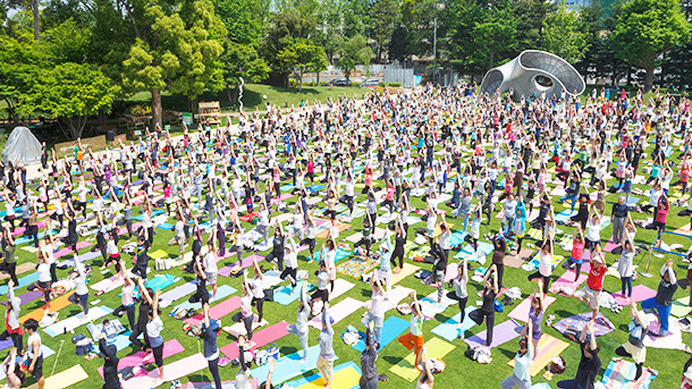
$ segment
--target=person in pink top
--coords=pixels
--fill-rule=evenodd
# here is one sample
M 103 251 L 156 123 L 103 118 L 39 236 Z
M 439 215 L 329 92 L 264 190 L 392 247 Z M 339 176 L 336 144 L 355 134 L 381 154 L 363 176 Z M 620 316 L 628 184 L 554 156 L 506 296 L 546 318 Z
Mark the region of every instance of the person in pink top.
M 136 324 L 134 298 L 133 296 L 135 285 L 134 281 L 130 278 L 128 270 L 125 267 L 125 262 L 121 259 L 121 270 L 119 275 L 124 281 L 121 291 L 121 306 L 115 309 L 112 314 L 117 317 L 122 317 L 123 313 L 127 313 L 127 318 L 131 329 L 135 328 Z
M 395 203 L 394 204 L 395 190 L 395 186 L 393 180 L 387 180 L 386 196 L 384 201 L 382 202 L 381 206 L 383 207 L 387 206 L 389 208 L 390 216 L 393 212 Z
M 314 165 L 315 165 L 314 161 L 314 157 L 311 155 L 307 164 L 307 172 L 305 176 L 306 178 L 310 178 L 311 184 L 312 187 L 314 180 L 315 176 L 314 171 Z
M 371 188 L 372 188 L 373 172 L 371 164 L 369 162 L 366 164 L 365 171 L 365 185 L 362 191 L 362 194 L 366 194 L 369 193 Z
M 281 173 L 279 169 L 278 164 L 275 163 L 273 167 L 273 186 L 276 193 L 276 197 L 280 199 L 281 195 L 280 188 L 280 177 Z M 314 162 L 313 164 L 313 169 L 314 167 Z
M 653 225 L 657 230 L 659 238 L 657 242 L 658 244 L 660 241 L 660 236 L 663 230 L 664 231 L 666 227 L 667 215 L 669 211 L 669 202 L 664 192 L 659 198 L 658 203 L 654 217 Z
M 171 217 L 170 216 L 170 205 L 172 202 L 172 198 L 171 187 L 170 183 L 166 181 L 163 188 L 164 201 L 166 205 L 167 212 L 167 216 Z

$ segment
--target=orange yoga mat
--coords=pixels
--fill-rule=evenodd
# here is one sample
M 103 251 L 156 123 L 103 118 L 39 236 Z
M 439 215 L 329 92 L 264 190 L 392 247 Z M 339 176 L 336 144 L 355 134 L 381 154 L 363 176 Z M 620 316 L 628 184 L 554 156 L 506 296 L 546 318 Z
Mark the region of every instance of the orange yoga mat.
M 54 299 L 50 303 L 50 312 L 56 312 L 72 304 L 68 299 L 75 291 L 71 291 L 67 293 Z M 19 322 L 22 323 L 29 319 L 34 319 L 39 322 L 43 317 L 45 312 L 48 308 L 48 303 L 42 307 L 35 310 L 19 318 Z

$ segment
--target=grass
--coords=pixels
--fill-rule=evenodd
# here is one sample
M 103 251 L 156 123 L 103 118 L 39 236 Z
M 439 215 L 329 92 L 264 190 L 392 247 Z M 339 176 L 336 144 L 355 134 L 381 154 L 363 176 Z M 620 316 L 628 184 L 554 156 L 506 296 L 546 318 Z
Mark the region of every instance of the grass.
M 495 387 L 513 371 L 506 363 L 513 357 L 518 348 L 516 341 L 509 342 L 493 350 L 493 362 L 487 365 L 480 365 L 464 357 L 465 343 L 455 339 L 453 351 L 444 358 L 447 365 L 445 372 L 436 377 L 436 388 L 466 387 Z M 72 388 L 98 388 L 103 383 L 96 370 L 103 363 L 99 358 L 89 361 L 75 354 L 75 349 L 70 340 L 72 333 L 51 338 L 43 334 L 45 344 L 57 351 L 63 341 L 61 353 L 56 363 L 55 356 L 47 358 L 44 365 L 44 373 L 49 376 L 55 363 L 55 374 L 79 363 L 89 375 L 88 379 L 72 386 Z M 682 365 L 687 356 L 681 352 L 649 348 L 645 365 L 658 370 L 660 375 L 653 381 L 652 388 L 671 388 L 679 386 Z M 631 319 L 626 308 L 619 315 L 609 311 L 602 311 L 615 325 L 618 330 L 599 339 L 603 364 L 599 380 L 615 349 L 627 340 L 627 325 Z M 414 386 L 388 371 L 390 367 L 410 353 L 395 341 L 383 349 L 377 362 L 378 372 L 387 374 L 391 380 L 380 383 L 379 387 L 386 389 Z M 182 328 L 183 323 L 165 315 L 163 319 L 165 327 L 163 334 L 165 340 L 178 339 L 187 351 L 165 359 L 168 364 L 198 351 L 198 339 L 186 335 Z M 361 310 L 335 325 L 334 347 L 339 358 L 336 365 L 350 361 L 359 362 L 359 353 L 344 344 L 338 336 L 350 324 L 359 328 Z M 571 298 L 560 296 L 548 309 L 546 314 L 555 313 L 556 321 L 571 315 L 589 311 L 586 305 Z M 265 318 L 272 324 L 284 319 L 290 323 L 295 322 L 297 302 L 287 306 L 271 303 L 265 303 Z M 528 271 L 506 268 L 504 285 L 520 287 L 525 297 L 533 291 L 535 284 L 527 280 Z M 574 378 L 580 354 L 577 345 L 570 342 L 570 346 L 561 354 L 567 362 L 567 371 L 552 381 Z M 357 285 L 332 303 L 337 303 L 347 296 L 365 301 L 371 294 L 367 285 L 349 277 L 338 275 Z M 456 306 L 452 306 L 424 325 L 424 337 L 430 340 L 434 335 L 429 331 L 458 312 Z M 161 249 L 176 256 L 178 248 L 166 245 L 174 233 L 157 229 L 153 250 Z M 277 341 L 282 356 L 299 350 L 298 338 L 290 335 Z M 412 276 L 399 284 L 417 290 L 419 297 L 430 294 L 434 289 L 421 283 Z M 667 224 L 671 230 L 689 223 L 688 219 L 675 216 L 680 207 L 672 207 Z M 115 309 L 120 303 L 119 290 L 99 297 L 102 305 Z M 649 244 L 656 238 L 653 231 L 640 229 L 635 242 Z M 606 275 L 604 286 L 608 292 L 620 291 L 620 280 Z M 101 275 L 98 271 L 102 259 L 98 258 L 91 261 L 95 271 L 89 282 L 94 283 L 112 274 Z M 34 255 L 18 247 L 17 254 L 19 263 L 36 260 Z M 211 376 L 207 369 L 186 378 L 193 381 L 211 381 Z M 233 380 L 237 370 L 229 365 L 221 369 L 222 380 Z M 342 239 L 362 229 L 362 221 L 354 219 L 351 229 L 341 233 Z M 648 279 L 640 277 L 634 282 L 656 289 L 659 277 Z M 474 295 L 481 287 L 472 281 L 469 286 L 469 305 L 479 300 Z M 182 276 L 184 281 L 178 282 L 175 287 L 193 279 L 192 275 L 173 269 L 164 273 Z M 499 219 L 493 217 L 489 227 L 482 226 L 481 233 L 499 231 Z M 64 319 L 81 311 L 74 305 L 61 310 L 60 317 Z M 240 279 L 219 277 L 219 282 L 240 289 Z M 651 273 L 656 274 L 665 259 L 652 256 Z M 316 265 L 300 260 L 299 267 L 308 271 L 312 280 Z M 688 245 L 689 239 L 671 236 L 665 238 L 668 245 L 677 242 Z M 222 333 L 218 337 L 218 347 L 231 343 L 234 339 Z M 496 324 L 504 322 L 513 307 L 508 307 L 505 311 L 496 315 Z M 685 275 L 686 266 L 675 257 L 678 277 Z M 39 301 L 22 306 L 23 314 L 41 306 Z M 309 345 L 317 344 L 318 330 L 310 329 Z M 544 324 L 543 332 L 562 339 L 558 332 Z M 607 197 L 607 211 L 619 196 L 610 193 Z M 410 227 L 408 239 L 413 240 L 416 229 L 425 225 L 417 224 Z M 485 324 L 467 331 L 467 336 L 485 330 Z M 600 234 L 604 239 L 612 234 L 612 224 Z M 423 208 L 420 198 L 412 197 L 413 207 Z M 556 213 L 565 209 L 555 198 L 554 204 Z M 692 335 L 683 332 L 683 342 L 690 344 Z M 617 257 L 606 253 L 607 264 L 612 264 Z M 127 348 L 118 354 L 121 358 L 135 351 Z M 233 257 L 219 263 L 220 268 L 235 261 Z M 559 226 L 561 230 L 571 235 L 572 227 Z M 452 230 L 461 229 L 459 220 L 447 219 L 457 225 Z M 546 380 L 540 374 L 533 378 L 534 383 Z M 556 253 L 565 256 L 570 255 L 557 246 Z M 224 325 L 230 323 L 230 314 L 221 319 Z M 553 280 L 565 271 L 557 267 Z M 58 270 L 58 276 L 63 279 L 69 273 Z M 83 325 L 75 333 L 88 333 Z M 391 310 L 386 316 L 395 315 L 408 319 Z M 358 195 L 357 202 L 365 201 L 364 195 Z M 634 219 L 644 218 L 643 214 L 633 214 Z M 676 298 L 684 296 L 686 292 L 678 291 Z M 152 276 L 157 273 L 151 260 Z M 17 294 L 23 294 L 27 288 L 22 288 Z M 533 240 L 526 238 L 524 246 Z M 642 190 L 648 189 L 642 185 L 637 185 Z M 124 256 L 130 267 L 129 256 Z M 442 209 L 449 211 L 448 207 L 441 205 Z M 294 196 L 288 203 L 296 201 Z M 383 186 L 381 181 L 375 186 Z M 318 239 L 318 247 L 323 241 Z M 92 293 L 91 300 L 96 300 Z

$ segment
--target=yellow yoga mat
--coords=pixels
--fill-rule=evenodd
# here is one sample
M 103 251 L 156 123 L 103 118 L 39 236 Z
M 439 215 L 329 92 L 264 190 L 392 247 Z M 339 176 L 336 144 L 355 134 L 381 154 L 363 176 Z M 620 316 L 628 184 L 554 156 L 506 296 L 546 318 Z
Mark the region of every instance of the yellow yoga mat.
M 439 225 L 436 225 L 434 235 L 434 237 L 439 237 L 441 234 L 441 229 Z M 447 221 L 447 225 L 450 230 L 454 227 L 454 224 Z
M 392 274 L 391 279 L 391 284 L 394 285 L 396 284 L 408 276 L 413 274 L 420 270 L 420 267 L 408 263 L 404 263 L 404 265 L 400 272 L 397 274 Z
M 88 374 L 84 370 L 81 365 L 77 364 L 66 370 L 47 378 L 45 382 L 45 388 L 54 389 L 62 389 L 67 388 L 75 384 L 88 378 Z M 36 383 L 28 387 L 28 389 L 38 389 L 38 384 Z
M 420 374 L 414 367 L 416 357 L 414 352 L 412 352 L 403 359 L 389 369 L 389 371 L 401 377 L 410 382 L 412 382 L 418 378 Z M 435 337 L 426 342 L 427 350 L 427 354 L 429 358 L 442 359 L 456 347 L 451 344 L 446 342 L 438 338 Z
M 335 227 L 339 233 L 343 232 L 351 227 L 351 225 L 347 223 L 336 223 Z M 326 239 L 329 235 L 331 226 L 328 228 L 316 234 L 316 238 L 322 239 Z
M 551 360 L 553 358 L 557 356 L 569 346 L 569 344 L 563 341 L 546 334 L 543 334 L 539 342 L 539 354 L 529 369 L 531 376 L 536 376 Z M 515 362 L 514 358 L 508 362 L 508 366 L 514 367 Z M 530 347 L 534 347 L 531 344 Z
M 335 372 L 334 375 L 334 381 L 331 389 L 349 389 L 358 386 L 361 375 L 351 366 L 348 367 Z M 314 381 L 307 383 L 296 388 L 297 389 L 322 389 L 326 386 L 322 376 Z
M 50 312 L 56 312 L 72 304 L 68 299 L 74 292 L 74 290 L 56 298 L 50 302 Z M 35 310 L 19 318 L 19 322 L 23 323 L 27 320 L 32 318 L 37 321 L 41 321 L 47 308 L 48 308 L 48 303 L 42 307 Z

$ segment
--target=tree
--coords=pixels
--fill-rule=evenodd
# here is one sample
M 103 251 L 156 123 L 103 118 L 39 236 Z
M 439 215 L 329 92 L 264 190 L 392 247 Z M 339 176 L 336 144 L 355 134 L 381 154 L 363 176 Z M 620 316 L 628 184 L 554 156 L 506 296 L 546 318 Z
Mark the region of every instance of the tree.
M 645 70 L 645 92 L 651 91 L 653 83 L 654 71 L 660 64 L 659 57 L 668 50 L 677 45 L 686 42 L 689 38 L 690 26 L 680 8 L 679 2 L 675 0 L 626 0 L 617 11 L 615 26 L 611 36 L 611 43 L 617 57 Z
M 544 22 L 544 30 L 542 46 L 543 50 L 547 51 L 560 57 L 571 63 L 575 63 L 581 60 L 585 55 L 590 45 L 588 27 L 580 23 L 579 14 L 571 10 L 562 2 L 558 7 L 556 11 L 548 15 Z
M 545 22 L 548 16 L 555 11 L 557 6 L 555 2 L 548 0 L 518 0 L 514 5 L 514 17 L 516 21 L 516 28 L 515 49 L 511 55 L 513 57 L 525 50 L 544 46 L 543 45 Z
M 294 39 L 311 39 L 316 30 L 314 21 L 310 19 L 300 17 L 296 12 L 281 12 L 273 15 L 271 22 L 267 30 L 267 33 L 260 44 L 260 53 L 271 69 L 270 78 L 270 84 L 288 87 L 288 76 L 292 69 L 286 68 L 286 63 L 278 58 L 277 53 L 282 52 Z
M 337 64 L 345 74 L 347 80 L 350 80 L 350 76 L 353 70 L 355 70 L 357 65 L 369 64 L 370 61 L 373 55 L 372 50 L 368 47 L 366 39 L 362 35 L 358 34 L 343 42 L 341 46 L 340 55 L 339 59 L 337 60 Z
M 394 60 L 402 62 L 406 60 L 411 56 L 411 52 L 408 41 L 408 30 L 404 27 L 400 25 L 393 31 L 389 41 L 390 41 L 388 49 L 388 56 L 389 60 Z
M 277 59 L 283 63 L 286 69 L 293 73 L 298 80 L 299 91 L 302 91 L 302 77 L 304 73 L 310 71 L 319 72 L 326 69 L 328 62 L 323 48 L 312 43 L 308 39 L 294 39 L 277 55 Z
M 225 28 L 215 15 L 213 6 L 209 0 L 191 0 L 174 7 L 152 0 L 143 0 L 148 4 L 144 4 L 138 0 L 132 0 L 127 6 L 136 40 L 129 48 L 126 59 L 122 62 L 123 84 L 127 92 L 150 91 L 152 96 L 152 114 L 154 124 L 162 125 L 162 114 L 161 95 L 162 91 L 185 94 L 189 99 L 194 99 L 204 91 L 223 88 L 223 77 L 219 60 L 223 50 L 220 40 L 226 33 Z
M 376 54 L 375 61 L 381 64 L 383 51 L 389 46 L 391 36 L 396 27 L 398 26 L 400 17 L 400 4 L 395 0 L 377 0 L 372 6 L 370 14 L 372 16 L 371 37 L 375 41 Z
M 88 117 L 98 114 L 100 110 L 110 111 L 110 107 L 117 95 L 117 89 L 103 73 L 94 66 L 89 64 L 63 63 L 49 70 L 38 72 L 30 82 L 29 93 L 23 94 L 21 100 L 20 108 L 23 113 L 28 114 L 38 111 L 46 112 L 58 120 L 66 136 L 71 139 L 80 138 Z

